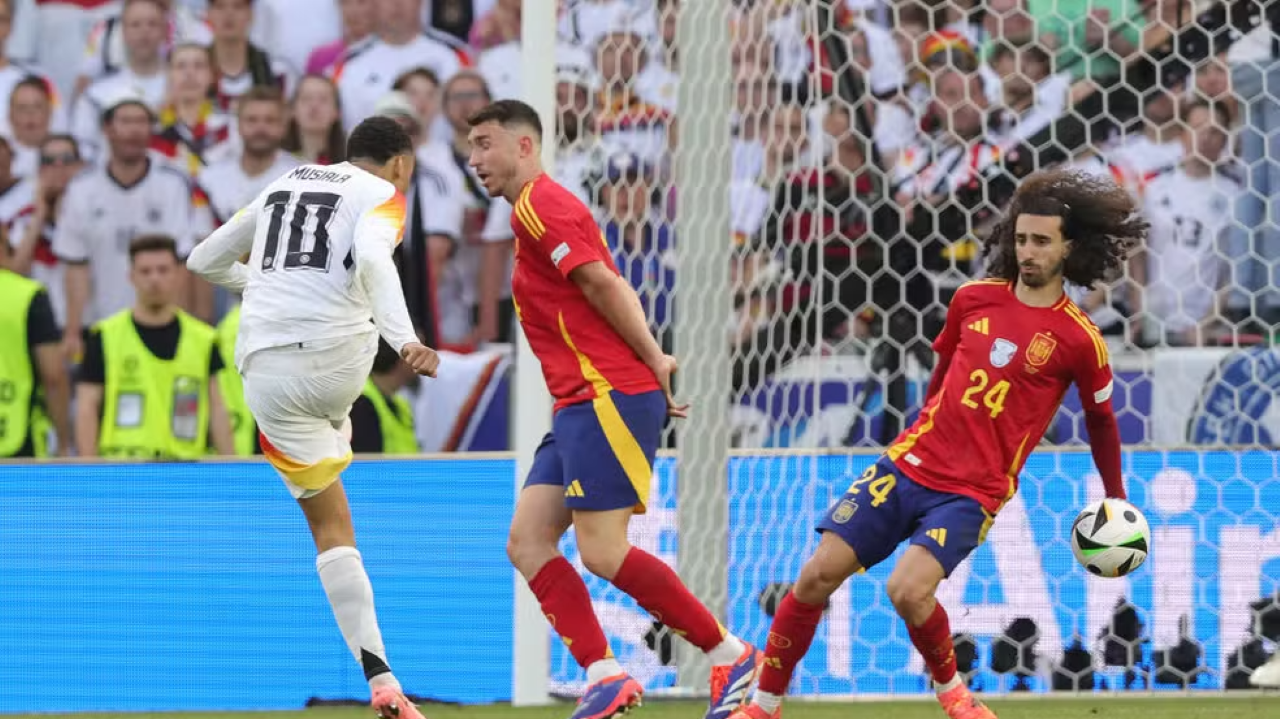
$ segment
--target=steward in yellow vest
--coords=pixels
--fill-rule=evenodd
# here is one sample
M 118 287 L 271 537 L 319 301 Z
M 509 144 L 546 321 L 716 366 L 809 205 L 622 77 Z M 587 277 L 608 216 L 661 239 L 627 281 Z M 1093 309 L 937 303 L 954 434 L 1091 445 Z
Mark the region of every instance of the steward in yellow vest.
M 130 245 L 130 280 L 136 292 L 135 306 L 96 323 L 89 335 L 77 384 L 77 444 L 80 456 L 195 460 L 205 455 L 211 438 L 219 454 L 233 454 L 234 448 L 226 412 L 214 379 L 223 366 L 213 328 L 177 309 L 176 302 L 182 288 L 176 244 L 172 238 L 154 235 L 137 237 Z
M 61 350 L 61 336 L 49 297 L 41 284 L 6 269 L 0 263 L 0 458 L 47 457 L 50 425 L 56 431 L 58 455 L 69 456 L 72 441 L 69 411 L 70 382 Z M 1 249 L 7 259 L 10 245 L 0 232 Z
M 380 340 L 371 375 L 362 394 L 353 404 L 350 416 L 352 427 L 352 451 L 356 453 L 375 453 L 399 455 L 419 454 L 420 450 L 415 432 L 412 411 L 407 401 L 396 393 L 417 379 L 417 375 L 384 340 Z
M 227 412 L 234 440 L 235 454 L 239 456 L 250 456 L 261 454 L 257 426 L 244 398 L 243 380 L 233 362 L 240 321 L 241 307 L 237 303 L 216 327 L 218 348 L 224 367 L 217 373 L 217 380 Z

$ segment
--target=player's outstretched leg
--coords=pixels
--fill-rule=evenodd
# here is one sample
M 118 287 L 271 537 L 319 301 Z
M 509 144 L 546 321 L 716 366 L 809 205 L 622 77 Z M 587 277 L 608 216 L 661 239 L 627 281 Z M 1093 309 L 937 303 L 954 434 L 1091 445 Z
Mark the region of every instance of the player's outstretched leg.
M 795 668 L 809 650 L 829 597 L 861 566 L 855 552 L 846 541 L 832 533 L 825 531 L 815 552 L 806 562 L 796 583 L 779 604 L 770 627 L 763 665 L 754 697 L 736 712 L 733 719 L 771 719 L 780 716 L 782 699 L 786 693 Z
M 951 629 L 946 611 L 935 597 L 936 589 L 947 573 L 937 558 L 923 546 L 914 544 L 908 548 L 890 576 L 887 587 L 890 600 L 906 623 L 913 644 L 922 656 L 934 682 L 939 701 L 950 719 L 995 719 L 995 714 L 973 696 L 958 673 Z
M 558 542 L 571 524 L 571 515 L 564 503 L 564 492 L 558 469 L 544 474 L 554 478 L 555 484 L 530 483 L 522 490 L 512 522 L 508 544 L 508 558 L 529 584 L 552 628 L 557 632 L 579 665 L 587 671 L 588 687 L 570 719 L 607 719 L 626 713 L 640 702 L 642 691 L 640 684 L 626 674 L 611 652 L 607 640 L 595 614 L 587 587 L 573 566 L 559 553 Z M 531 478 L 535 479 L 545 475 L 539 470 L 539 461 L 555 464 L 554 452 L 539 451 Z
M 348 503 L 341 481 L 336 481 L 318 494 L 298 500 L 310 527 L 318 552 L 316 563 L 321 582 L 343 637 L 361 667 L 370 686 L 373 708 L 385 719 L 423 719 L 422 714 L 405 696 L 399 683 L 390 669 L 375 611 L 372 587 L 355 544 L 354 531 Z
M 580 553 L 587 570 L 606 580 L 631 597 L 652 616 L 705 653 L 711 662 L 711 700 L 705 719 L 725 719 L 743 703 L 759 669 L 762 654 L 730 634 L 701 602 L 690 592 L 676 573 L 658 558 L 631 545 L 627 537 L 627 527 L 633 512 L 631 506 L 623 509 L 600 511 L 574 510 L 573 519 Z

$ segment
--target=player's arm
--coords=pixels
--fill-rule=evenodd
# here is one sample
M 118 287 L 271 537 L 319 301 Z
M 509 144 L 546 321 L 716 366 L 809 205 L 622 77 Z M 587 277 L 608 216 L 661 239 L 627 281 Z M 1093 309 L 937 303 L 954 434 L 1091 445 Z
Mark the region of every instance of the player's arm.
M 53 252 L 65 266 L 64 287 L 66 298 L 66 310 L 63 337 L 63 350 L 67 360 L 77 362 L 83 350 L 82 337 L 84 312 L 90 295 L 92 281 L 89 264 L 90 250 L 90 221 L 83 207 L 83 191 L 79 184 L 72 184 L 66 192 L 58 217 L 51 248 Z
M 934 340 L 932 347 L 936 355 L 935 363 L 926 394 L 926 401 L 931 400 L 941 389 L 952 359 L 960 340 L 963 300 L 965 293 L 963 289 L 956 292 L 947 310 L 943 329 Z
M 1111 402 L 1114 383 L 1106 347 L 1100 335 L 1094 330 L 1085 338 L 1082 351 L 1076 362 L 1077 372 L 1075 379 L 1085 417 L 1085 424 L 1094 461 L 1103 482 L 1106 496 L 1123 499 L 1127 497 L 1123 479 L 1121 447 L 1118 425 Z
M 61 338 L 48 294 L 42 290 L 33 299 L 28 311 L 27 344 L 34 349 L 36 368 L 45 396 L 45 405 L 56 432 L 59 456 L 69 456 L 72 442 L 72 430 L 70 414 L 70 396 L 71 388 L 66 363 L 60 346 Z
M 633 287 L 600 260 L 593 260 L 573 267 L 567 275 L 577 286 L 591 305 L 611 326 L 645 364 L 652 368 L 658 368 L 664 357 L 661 347 L 651 333 L 645 312 Z
M 76 401 L 75 434 L 77 453 L 79 457 L 94 457 L 98 455 L 98 445 L 100 426 L 100 416 L 104 394 L 105 374 L 105 366 L 101 334 L 95 331 L 91 333 L 85 345 L 84 360 L 80 366 L 76 387 Z
M 358 280 L 363 286 L 372 306 L 374 322 L 380 334 L 387 342 L 418 373 L 434 377 L 439 358 L 434 351 L 420 343 L 409 315 L 393 256 L 394 249 L 401 239 L 406 222 L 406 199 L 397 191 L 392 197 L 372 209 L 365 211 L 357 223 L 354 242 L 355 268 Z
M 256 219 L 262 202 L 261 197 L 238 212 L 230 219 L 192 249 L 187 259 L 187 266 L 190 271 L 213 283 L 236 292 L 242 292 L 248 283 L 249 269 L 240 259 L 252 249 L 256 226 Z
M 219 455 L 230 456 L 236 453 L 235 443 L 229 415 L 217 379 L 220 372 L 225 368 L 221 356 L 220 349 L 215 341 L 211 351 L 210 368 L 207 395 L 210 409 L 209 420 L 209 433 L 214 447 Z

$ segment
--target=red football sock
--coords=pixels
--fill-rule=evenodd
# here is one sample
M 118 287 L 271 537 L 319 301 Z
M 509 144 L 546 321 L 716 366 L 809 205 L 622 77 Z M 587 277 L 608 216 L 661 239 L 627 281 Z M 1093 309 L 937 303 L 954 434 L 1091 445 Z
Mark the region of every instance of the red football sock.
M 612 581 L 616 587 L 630 596 L 644 609 L 673 631 L 704 652 L 710 651 L 724 640 L 726 631 L 700 601 L 692 595 L 674 571 L 659 559 L 632 546 Z
M 815 605 L 803 603 L 796 599 L 789 591 L 778 606 L 771 625 L 765 652 L 765 661 L 760 673 L 759 690 L 777 696 L 785 696 L 795 668 L 809 649 L 824 611 L 824 604 Z
M 941 603 L 937 603 L 934 611 L 924 623 L 917 627 L 908 624 L 908 631 L 913 644 L 921 654 L 935 682 L 945 684 L 955 677 L 957 670 L 956 656 L 947 614 Z
M 564 557 L 557 557 L 544 565 L 528 584 L 539 601 L 543 612 L 552 626 L 581 667 L 586 668 L 595 662 L 612 656 L 607 640 L 594 612 L 588 590 L 581 577 Z

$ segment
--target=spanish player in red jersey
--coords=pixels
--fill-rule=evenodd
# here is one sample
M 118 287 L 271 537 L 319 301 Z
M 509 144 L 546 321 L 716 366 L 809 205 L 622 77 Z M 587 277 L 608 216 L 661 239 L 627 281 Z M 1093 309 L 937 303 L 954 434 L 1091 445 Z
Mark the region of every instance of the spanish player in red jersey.
M 962 285 L 949 305 L 944 329 L 932 344 L 938 359 L 920 416 L 846 492 L 819 523 L 820 543 L 776 612 L 767 641 L 765 661 L 753 699 L 737 711 L 732 719 L 777 719 L 793 670 L 808 651 L 827 600 L 849 576 L 886 560 L 903 541 L 910 542 L 886 584 L 888 594 L 930 672 L 941 705 L 951 719 L 994 719 L 991 710 L 976 700 L 958 675 L 947 613 L 934 597 L 939 583 L 982 542 L 995 516 L 1016 491 L 1019 471 L 1053 419 L 1068 388 L 1076 383 L 1082 402 L 1093 456 L 1109 497 L 1125 498 L 1118 428 L 1110 403 L 1113 382 L 1107 349 L 1096 327 L 1064 293 L 1064 278 L 1087 287 L 1119 270 L 1129 248 L 1147 232 L 1127 192 L 1108 180 L 1067 172 L 1042 172 L 1025 179 L 1017 191 L 1008 214 L 986 242 L 989 278 Z
M 556 403 L 552 428 L 539 447 L 515 511 L 508 546 L 509 559 L 528 582 L 549 621 L 587 674 L 588 686 L 571 719 L 607 719 L 638 705 L 642 690 L 613 657 L 582 578 L 557 549 L 561 536 L 573 525 L 581 558 L 589 571 L 611 582 L 664 624 L 708 655 L 712 668 L 709 719 L 725 719 L 743 703 L 760 665 L 761 653 L 727 632 L 664 562 L 628 543 L 627 530 L 631 515 L 645 511 L 654 458 L 666 416 L 685 417 L 688 408 L 673 401 L 670 382 L 677 361 L 664 353 L 650 332 L 635 291 L 621 278 L 589 209 L 544 173 L 540 162 L 542 129 L 536 110 L 524 103 L 505 99 L 488 106 L 469 119 L 470 163 L 490 194 L 506 198 L 513 205 L 512 226 L 516 239 L 512 289 L 516 313 Z

